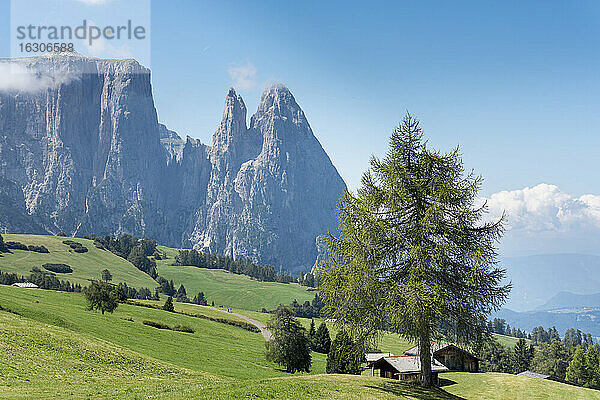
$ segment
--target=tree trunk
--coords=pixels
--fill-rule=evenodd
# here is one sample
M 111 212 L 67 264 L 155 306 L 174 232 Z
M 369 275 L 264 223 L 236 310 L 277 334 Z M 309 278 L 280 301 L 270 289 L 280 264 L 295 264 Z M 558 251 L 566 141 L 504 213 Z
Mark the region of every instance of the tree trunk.
M 419 339 L 419 350 L 421 369 L 421 378 L 423 386 L 428 387 L 433 386 L 433 382 L 431 366 L 431 344 L 430 337 L 428 332 L 423 332 Z

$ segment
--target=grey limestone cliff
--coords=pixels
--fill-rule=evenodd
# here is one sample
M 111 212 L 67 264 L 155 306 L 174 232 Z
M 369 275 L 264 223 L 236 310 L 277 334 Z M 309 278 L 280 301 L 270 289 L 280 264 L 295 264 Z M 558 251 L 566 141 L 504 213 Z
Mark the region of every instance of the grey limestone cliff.
M 257 262 L 296 271 L 309 271 L 317 257 L 316 237 L 336 228 L 335 208 L 338 197 L 345 189 L 345 184 L 313 133 L 305 115 L 288 89 L 278 85 L 265 90 L 256 112 L 247 125 L 247 109 L 241 97 L 232 88 L 227 95 L 222 120 L 209 147 L 190 137 L 184 139 L 158 122 L 152 94 L 150 72 L 133 60 L 102 60 L 78 56 L 48 55 L 34 58 L 0 61 L 0 66 L 17 68 L 14 83 L 0 88 L 0 204 L 0 230 L 14 232 L 67 232 L 71 234 L 119 234 L 124 232 L 152 238 L 166 245 L 192 247 L 235 257 L 249 257 Z

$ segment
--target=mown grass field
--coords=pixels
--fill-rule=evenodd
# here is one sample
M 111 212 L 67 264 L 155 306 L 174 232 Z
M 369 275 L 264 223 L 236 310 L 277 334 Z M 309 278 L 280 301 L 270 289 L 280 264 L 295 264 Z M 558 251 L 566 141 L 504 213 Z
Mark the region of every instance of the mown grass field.
M 274 309 L 280 304 L 289 304 L 295 299 L 300 303 L 314 299 L 315 293 L 297 284 L 285 284 L 273 282 L 260 282 L 243 275 L 237 275 L 221 269 L 207 269 L 190 266 L 175 266 L 171 265 L 178 250 L 159 246 L 159 250 L 165 253 L 169 258 L 162 260 L 157 260 L 157 270 L 159 274 L 169 280 L 173 280 L 176 288 L 183 283 L 187 291 L 188 295 L 192 297 L 200 291 L 204 292 L 209 302 L 213 301 L 217 306 L 238 308 L 259 311 L 264 307 L 270 310 Z
M 139 270 L 128 261 L 108 251 L 96 248 L 91 240 L 76 238 L 34 235 L 14 234 L 6 234 L 2 236 L 5 241 L 15 241 L 30 245 L 43 245 L 51 252 L 47 254 L 20 250 L 11 250 L 12 254 L 4 252 L 0 258 L 0 271 L 13 273 L 28 276 L 32 267 L 36 266 L 41 268 L 42 264 L 49 263 L 62 263 L 70 265 L 73 269 L 73 273 L 56 274 L 59 279 L 66 280 L 86 286 L 91 278 L 99 279 L 101 271 L 106 268 L 112 272 L 114 283 L 125 282 L 130 286 L 138 288 L 146 287 L 152 290 L 158 285 L 153 279 Z M 85 253 L 74 253 L 69 246 L 61 243 L 65 240 L 72 240 L 80 243 L 89 250 Z
M 552 382 L 501 374 L 483 374 L 449 373 L 443 375 L 445 387 L 428 390 L 412 384 L 365 376 L 323 375 L 325 356 L 313 353 L 313 369 L 310 374 L 289 375 L 265 360 L 263 336 L 229 325 L 154 309 L 123 304 L 112 314 L 87 311 L 82 295 L 32 289 L 0 286 L 0 305 L 19 314 L 0 311 L 0 398 L 30 399 L 78 398 L 135 399 L 149 398 L 182 399 L 186 398 L 215 399 L 426 399 L 432 400 L 459 399 L 511 400 L 516 399 L 600 399 L 600 392 Z M 143 325 L 142 320 L 159 321 L 170 325 L 181 324 L 195 328 L 193 334 L 158 329 Z M 178 310 L 234 319 L 237 317 L 194 306 L 175 303 Z M 392 348 L 404 349 L 409 344 L 393 335 L 387 335 L 382 339 Z M 248 316 L 263 320 L 269 315 L 247 311 Z
M 600 399 L 600 392 L 550 381 L 496 373 L 447 373 L 442 375 L 444 386 L 437 389 L 423 389 L 417 385 L 367 376 L 325 375 L 326 356 L 312 352 L 313 366 L 310 373 L 291 375 L 284 372 L 276 365 L 266 361 L 264 341 L 261 335 L 231 325 L 122 303 L 112 315 L 87 311 L 84 297 L 80 294 L 0 286 L 0 306 L 19 314 L 0 310 L 0 398 L 17 399 L 45 399 L 66 398 L 89 399 L 299 399 L 420 399 L 435 400 L 458 399 L 493 400 L 540 399 Z M 171 259 L 158 262 L 159 273 L 179 284 L 183 282 L 191 296 L 200 290 L 216 303 L 265 323 L 272 315 L 256 311 L 264 307 L 271 309 L 282 303 L 289 304 L 295 297 L 298 301 L 311 300 L 314 294 L 297 285 L 260 283 L 222 270 L 208 270 L 191 267 L 174 267 L 169 265 L 177 250 L 160 247 Z M 60 237 L 24 235 L 4 235 L 5 239 L 49 247 L 50 254 L 15 251 L 0 258 L 0 270 L 27 274 L 32 266 L 48 262 L 67 263 L 74 268 L 73 274 L 57 274 L 62 279 L 69 275 L 72 281 L 85 284 L 88 277 L 97 277 L 103 268 L 111 269 L 115 282 L 125 281 L 131 286 L 155 287 L 154 281 L 126 261 L 110 253 L 96 249 L 91 241 L 76 239 L 90 250 L 83 254 L 71 253 Z M 377 347 L 382 351 L 400 354 L 412 344 L 397 335 L 384 334 Z M 188 304 L 175 303 L 175 310 L 239 321 L 237 316 Z M 144 320 L 191 327 L 196 332 L 188 333 L 159 329 L 141 324 Z M 497 339 L 506 346 L 513 346 L 517 339 L 498 335 Z M 332 336 L 336 333 L 335 325 L 328 323 Z M 301 319 L 302 324 L 308 328 L 310 319 Z

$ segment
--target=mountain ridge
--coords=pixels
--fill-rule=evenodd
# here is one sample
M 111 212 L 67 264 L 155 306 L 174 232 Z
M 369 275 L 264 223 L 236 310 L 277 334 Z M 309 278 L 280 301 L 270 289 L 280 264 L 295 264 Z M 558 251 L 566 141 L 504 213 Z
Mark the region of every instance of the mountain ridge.
M 116 61 L 72 56 L 49 55 L 27 59 L 0 61 L 16 64 L 29 81 L 26 85 L 0 90 L 0 179 L 0 194 L 8 193 L 0 198 L 10 205 L 10 213 L 0 211 L 0 224 L 14 232 L 28 232 L 39 226 L 41 231 L 55 233 L 61 231 L 76 235 L 128 233 L 152 238 L 163 244 L 179 247 L 191 247 L 284 268 L 292 272 L 309 271 L 317 257 L 316 237 L 338 228 L 334 207 L 346 186 L 313 132 L 302 110 L 289 90 L 280 84 L 264 91 L 257 110 L 246 124 L 246 105 L 233 88 L 228 91 L 222 119 L 210 146 L 188 136 L 185 140 L 159 122 L 154 104 L 149 70 L 133 60 Z

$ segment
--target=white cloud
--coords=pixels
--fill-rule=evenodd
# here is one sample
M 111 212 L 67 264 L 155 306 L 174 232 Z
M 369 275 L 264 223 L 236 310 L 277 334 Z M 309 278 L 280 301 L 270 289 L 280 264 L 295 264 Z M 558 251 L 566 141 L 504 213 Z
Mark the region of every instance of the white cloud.
M 0 91 L 33 92 L 57 87 L 79 77 L 81 72 L 64 65 L 53 64 L 50 57 L 46 58 L 41 57 L 35 58 L 32 64 L 29 64 L 27 60 L 23 61 L 10 61 L 0 62 Z M 35 60 L 41 61 L 36 65 Z
M 490 196 L 487 200 L 491 218 L 498 218 L 505 210 L 506 216 L 507 230 L 520 231 L 524 233 L 558 233 L 586 229 L 600 230 L 600 195 L 587 194 L 579 197 L 563 192 L 556 185 L 540 184 L 534 187 L 508 191 L 501 191 Z
M 256 84 L 256 68 L 250 63 L 243 66 L 229 67 L 228 72 L 230 76 L 233 81 L 234 86 L 238 89 L 246 90 L 253 88 Z
M 533 187 L 495 193 L 488 198 L 480 198 L 479 202 L 487 201 L 489 213 L 485 216 L 487 220 L 497 220 L 505 211 L 505 233 L 500 242 L 501 254 L 505 256 L 516 255 L 525 255 L 549 253 L 577 253 L 600 254 L 600 195 L 589 194 L 578 196 L 561 191 L 557 186 L 548 184 L 540 184 Z
M 52 85 L 52 78 L 46 75 L 39 74 L 35 71 L 30 69 L 23 65 L 16 63 L 0 63 L 0 91 L 19 91 L 32 92 L 47 88 Z

